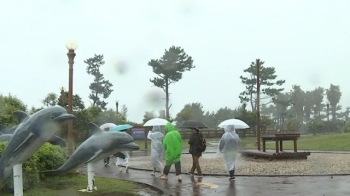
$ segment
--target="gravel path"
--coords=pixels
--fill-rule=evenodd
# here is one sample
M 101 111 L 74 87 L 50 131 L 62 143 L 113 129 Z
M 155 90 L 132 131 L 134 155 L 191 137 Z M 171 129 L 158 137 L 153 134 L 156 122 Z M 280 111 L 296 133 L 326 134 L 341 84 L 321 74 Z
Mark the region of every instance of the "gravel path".
M 242 157 L 237 158 L 236 170 L 236 174 L 245 175 L 300 175 L 323 174 L 339 174 L 350 173 L 350 155 L 344 154 L 328 154 L 316 153 L 310 155 L 307 160 L 273 160 L 271 161 L 263 159 L 257 159 Z M 228 174 L 223 158 L 215 154 L 210 154 L 200 158 L 200 163 L 203 173 L 208 174 Z M 152 169 L 149 156 L 147 157 L 130 158 L 130 166 L 132 167 L 146 169 Z M 182 169 L 184 173 L 190 170 L 192 165 L 192 160 L 191 155 L 183 154 L 181 158 Z M 171 171 L 174 171 L 174 166 L 172 166 Z

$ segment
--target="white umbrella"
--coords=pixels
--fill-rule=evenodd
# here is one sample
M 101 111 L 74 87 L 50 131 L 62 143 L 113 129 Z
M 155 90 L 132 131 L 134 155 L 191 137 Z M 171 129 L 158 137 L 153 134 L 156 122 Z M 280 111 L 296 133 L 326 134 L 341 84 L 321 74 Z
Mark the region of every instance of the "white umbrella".
M 146 122 L 143 126 L 165 126 L 168 122 L 167 120 L 160 118 L 156 118 L 152 119 Z
M 230 119 L 226 120 L 222 122 L 218 125 L 218 127 L 223 128 L 228 125 L 234 125 L 235 127 L 235 129 L 245 129 L 250 128 L 246 123 L 238 119 Z
M 118 126 L 117 125 L 113 123 L 106 123 L 102 125 L 101 124 L 100 129 L 105 130 L 103 129 L 108 129 L 114 127 Z

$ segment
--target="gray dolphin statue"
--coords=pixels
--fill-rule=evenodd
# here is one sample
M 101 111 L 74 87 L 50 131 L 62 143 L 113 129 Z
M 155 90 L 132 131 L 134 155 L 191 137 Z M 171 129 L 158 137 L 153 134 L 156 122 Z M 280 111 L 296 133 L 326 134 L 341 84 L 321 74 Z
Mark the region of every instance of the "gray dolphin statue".
M 63 174 L 67 173 L 85 163 L 94 163 L 104 158 L 113 154 L 120 154 L 117 152 L 124 151 L 133 151 L 141 149 L 134 141 L 133 137 L 126 133 L 122 132 L 105 132 L 100 129 L 97 125 L 93 123 L 89 123 L 89 127 L 92 135 L 80 145 L 66 162 L 62 166 L 55 170 L 41 171 L 46 175 L 56 175 Z
M 13 127 L 8 127 L 4 125 L 0 124 L 0 142 L 4 141 L 8 141 L 10 139 L 12 135 L 19 125 L 11 126 Z M 61 138 L 55 135 L 53 135 L 47 142 L 51 143 L 53 145 L 58 145 L 63 148 L 64 147 L 66 147 L 66 142 Z M 27 114 L 27 118 L 24 119 L 24 121 L 28 119 L 30 116 L 31 115 Z
M 0 142 L 8 141 L 12 136 L 12 134 L 1 134 L 0 132 Z
M 56 132 L 60 129 L 62 125 L 67 123 L 69 121 L 75 119 L 75 116 L 67 113 L 66 109 L 62 107 L 58 106 L 53 106 L 41 110 L 35 113 L 28 118 L 27 119 L 27 114 L 21 111 L 16 111 L 12 114 L 16 116 L 20 123 L 14 132 L 12 136 L 6 146 L 1 156 L 0 161 L 0 183 L 7 179 L 12 173 L 13 166 L 17 164 L 22 164 L 29 158 Z

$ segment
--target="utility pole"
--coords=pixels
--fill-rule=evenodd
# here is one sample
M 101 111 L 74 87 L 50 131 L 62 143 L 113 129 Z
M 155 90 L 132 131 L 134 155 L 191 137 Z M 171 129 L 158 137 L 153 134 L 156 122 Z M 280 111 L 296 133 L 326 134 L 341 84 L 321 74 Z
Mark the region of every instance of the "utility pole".
M 329 134 L 329 103 L 327 103 L 327 134 Z
M 256 76 L 257 82 L 256 80 L 257 90 L 257 94 L 256 99 L 257 97 L 256 104 L 256 110 L 257 122 L 256 126 L 257 132 L 257 145 L 259 152 L 260 150 L 260 59 L 256 59 Z

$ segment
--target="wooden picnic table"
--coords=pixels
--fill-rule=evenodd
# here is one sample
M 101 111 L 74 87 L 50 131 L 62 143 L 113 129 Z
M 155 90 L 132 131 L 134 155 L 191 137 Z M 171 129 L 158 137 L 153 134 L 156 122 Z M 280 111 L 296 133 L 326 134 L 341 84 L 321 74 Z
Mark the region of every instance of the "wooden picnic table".
M 266 152 L 266 141 L 275 141 L 276 154 L 277 153 L 279 153 L 281 151 L 283 151 L 283 141 L 293 141 L 294 143 L 294 152 L 297 152 L 297 141 L 300 136 L 300 133 L 277 133 L 274 135 L 270 135 L 262 136 L 260 137 L 263 143 L 263 152 Z

